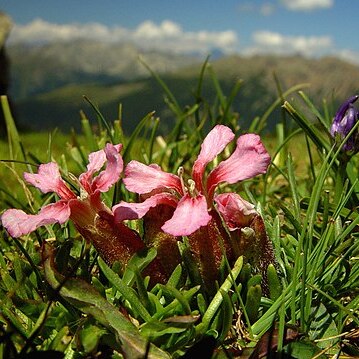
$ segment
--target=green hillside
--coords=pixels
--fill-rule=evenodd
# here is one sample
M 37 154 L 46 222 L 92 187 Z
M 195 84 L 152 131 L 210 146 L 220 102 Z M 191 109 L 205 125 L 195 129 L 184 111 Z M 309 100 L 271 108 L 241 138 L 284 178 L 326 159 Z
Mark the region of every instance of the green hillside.
M 278 85 L 284 91 L 295 85 L 302 84 L 305 91 L 319 107 L 323 99 L 334 106 L 359 90 L 359 67 L 347 63 L 334 58 L 326 58 L 315 60 L 306 59 L 298 56 L 286 57 L 265 56 L 249 57 L 230 56 L 210 63 L 204 78 L 202 98 L 210 102 L 214 102 L 215 84 L 211 72 L 215 73 L 224 94 L 228 95 L 236 82 L 242 80 L 243 84 L 233 104 L 234 110 L 240 113 L 240 125 L 246 129 L 255 116 L 262 115 L 277 97 Z M 88 117 L 95 121 L 94 113 L 83 99 L 84 94 L 99 106 L 106 119 L 111 121 L 118 117 L 118 105 L 122 103 L 124 131 L 131 131 L 140 119 L 150 111 L 155 111 L 161 119 L 161 128 L 164 132 L 173 123 L 174 118 L 164 99 L 164 91 L 154 78 L 150 78 L 109 84 L 90 83 L 84 84 L 68 84 L 51 91 L 16 102 L 16 111 L 18 122 L 25 127 L 34 130 L 47 130 L 57 126 L 64 131 L 79 127 L 79 110 L 84 110 Z M 192 105 L 196 100 L 193 95 L 197 86 L 201 65 L 192 65 L 172 73 L 162 74 L 161 78 L 172 92 L 181 106 Z M 270 123 L 276 122 L 275 114 Z M 274 73 L 278 80 L 276 84 Z

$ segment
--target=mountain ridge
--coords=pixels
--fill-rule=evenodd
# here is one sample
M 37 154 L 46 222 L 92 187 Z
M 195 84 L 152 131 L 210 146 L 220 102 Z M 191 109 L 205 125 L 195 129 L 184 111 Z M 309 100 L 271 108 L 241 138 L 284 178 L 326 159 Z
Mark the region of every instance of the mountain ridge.
M 130 132 L 147 113 L 154 111 L 161 119 L 163 132 L 170 128 L 173 116 L 164 100 L 164 91 L 139 59 L 141 52 L 132 45 L 118 48 L 104 46 L 100 47 L 88 43 L 82 48 L 74 44 L 53 44 L 45 48 L 38 47 L 36 51 L 24 56 L 20 49 L 10 48 L 13 73 L 19 80 L 14 79 L 14 99 L 18 121 L 28 128 L 35 130 L 47 130 L 57 127 L 64 131 L 79 127 L 79 112 L 82 108 L 91 116 L 88 106 L 83 100 L 84 94 L 98 105 L 106 118 L 111 121 L 118 117 L 118 105 L 122 103 L 123 115 L 123 124 L 126 132 Z M 243 80 L 243 86 L 233 104 L 234 109 L 240 113 L 244 129 L 257 116 L 261 116 L 277 97 L 279 82 L 282 92 L 298 84 L 303 84 L 303 89 L 319 107 L 324 99 L 335 109 L 338 104 L 353 94 L 359 92 L 359 67 L 333 57 L 314 59 L 297 56 L 258 55 L 247 57 L 236 54 L 217 58 L 209 61 L 209 66 L 216 75 L 224 93 L 228 96 L 236 81 Z M 200 72 L 205 59 L 180 55 L 160 53 L 153 51 L 141 54 L 145 57 L 145 62 L 154 72 L 158 73 L 173 93 L 181 106 L 192 105 L 195 101 L 192 95 L 196 87 Z M 213 80 L 207 70 L 203 85 L 203 96 L 210 101 L 215 101 L 215 92 Z M 26 90 L 19 91 L 19 82 L 27 82 L 32 91 Z M 114 65 L 120 53 L 124 57 Z M 71 53 L 65 51 L 67 45 Z M 58 59 L 54 60 L 59 52 Z
M 10 45 L 7 50 L 11 63 L 13 78 L 12 93 L 15 98 L 25 98 L 29 96 L 48 91 L 69 83 L 83 83 L 92 82 L 107 83 L 115 80 L 128 81 L 149 76 L 148 72 L 139 59 L 153 66 L 154 71 L 161 73 L 173 71 L 190 64 L 198 63 L 199 59 L 193 56 L 180 55 L 151 50 L 141 50 L 130 43 L 108 43 L 86 40 L 75 40 L 68 42 L 56 42 L 34 45 L 27 45 L 20 43 Z

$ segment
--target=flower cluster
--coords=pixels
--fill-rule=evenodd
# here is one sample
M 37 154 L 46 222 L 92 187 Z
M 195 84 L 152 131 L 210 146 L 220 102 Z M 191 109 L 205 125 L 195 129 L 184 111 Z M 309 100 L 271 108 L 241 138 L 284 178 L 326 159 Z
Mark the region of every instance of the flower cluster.
M 246 134 L 238 137 L 233 153 L 208 172 L 207 166 L 229 146 L 236 136 L 229 127 L 218 125 L 212 129 L 204 140 L 199 154 L 193 165 L 190 179 L 185 179 L 184 168 L 179 168 L 177 175 L 165 172 L 157 164 L 146 165 L 136 161 L 130 161 L 124 169 L 123 161 L 120 152 L 122 145 L 107 144 L 105 149 L 90 154 L 87 169 L 76 181 L 79 188 L 79 196 L 73 192 L 62 178 L 57 164 L 53 162 L 40 165 L 37 173 L 24 173 L 24 179 L 44 193 L 55 192 L 60 199 L 55 203 L 44 206 L 38 214 L 29 214 L 17 209 L 6 210 L 1 217 L 1 222 L 11 236 L 16 237 L 26 235 L 41 226 L 57 222 L 61 224 L 70 219 L 84 238 L 93 244 L 101 256 L 109 263 L 119 260 L 124 267 L 132 255 L 149 246 L 155 246 L 158 253 L 158 262 L 154 267 L 159 273 L 154 275 L 158 281 L 164 281 L 180 260 L 177 243 L 183 235 L 188 237 L 193 257 L 197 263 L 205 285 L 216 280 L 221 261 L 225 254 L 230 261 L 245 253 L 247 248 L 254 249 L 248 238 L 252 238 L 254 244 L 258 240 L 257 256 L 258 262 L 268 264 L 273 260 L 269 243 L 262 220 L 254 206 L 233 192 L 218 193 L 218 187 L 221 183 L 234 184 L 266 172 L 271 159 L 257 134 Z M 101 199 L 101 193 L 106 192 L 119 180 L 124 171 L 123 182 L 127 190 L 138 194 L 140 201 L 135 203 L 121 201 L 110 210 Z M 145 231 L 144 238 L 127 226 L 125 221 L 143 218 Z M 268 257 L 268 261 L 261 261 L 262 257 Z M 260 253 L 264 249 L 268 253 Z
M 57 164 L 53 162 L 40 165 L 37 173 L 24 173 L 24 179 L 44 193 L 54 192 L 60 198 L 57 202 L 42 207 L 38 214 L 27 214 L 21 210 L 15 209 L 6 210 L 1 217 L 2 224 L 12 237 L 19 237 L 34 231 L 41 226 L 56 223 L 64 224 L 68 219 L 72 220 L 78 231 L 85 239 L 92 243 L 107 263 L 119 261 L 125 265 L 133 255 L 144 247 L 140 236 L 122 223 L 116 223 L 111 209 L 107 207 L 101 199 L 101 193 L 107 192 L 119 179 L 123 171 L 123 161 L 120 152 L 122 145 L 107 144 L 105 149 L 94 152 L 89 155 L 87 171 L 80 175 L 78 179 L 74 178 L 79 188 L 79 196 L 73 192 L 62 178 Z M 105 164 L 106 168 L 100 171 Z M 98 172 L 98 176 L 93 176 Z
M 162 203 L 175 208 L 173 215 L 161 228 L 164 232 L 177 236 L 187 236 L 193 233 L 201 227 L 207 225 L 211 219 L 210 210 L 217 204 L 217 210 L 228 220 L 229 226 L 233 216 L 239 216 L 238 212 L 249 211 L 245 202 L 237 195 L 233 193 L 216 195 L 215 191 L 218 185 L 223 182 L 233 184 L 266 172 L 270 159 L 269 155 L 262 144 L 258 135 L 249 134 L 238 137 L 236 149 L 227 160 L 223 161 L 205 177 L 205 170 L 207 165 L 215 159 L 234 138 L 233 132 L 226 126 L 218 125 L 208 134 L 203 143 L 198 157 L 194 163 L 192 171 L 192 178 L 185 181 L 181 167 L 177 176 L 163 171 L 156 165 L 145 165 L 136 161 L 131 161 L 126 168 L 124 181 L 126 188 L 130 191 L 149 196 L 143 203 L 120 203 L 113 208 L 116 219 L 121 220 L 131 218 L 142 218 L 150 208 Z M 237 203 L 238 207 L 235 211 L 230 207 L 223 204 L 231 196 L 233 201 Z
M 100 212 L 109 212 L 109 209 L 105 207 L 100 198 L 100 192 L 107 192 L 112 185 L 117 182 L 123 170 L 123 162 L 119 152 L 122 146 L 107 144 L 105 149 L 90 154 L 89 161 L 86 172 L 80 175 L 77 181 L 80 188 L 80 196 L 78 196 L 68 187 L 63 179 L 62 179 L 58 165 L 54 162 L 40 165 L 36 174 L 24 172 L 24 179 L 30 184 L 36 187 L 43 193 L 55 192 L 60 199 L 55 203 L 44 206 L 38 214 L 34 215 L 29 215 L 20 210 L 12 209 L 5 211 L 1 218 L 3 224 L 11 236 L 18 237 L 29 233 L 41 226 L 57 222 L 61 224 L 70 219 L 79 227 L 85 226 L 93 222 L 96 214 Z M 95 173 L 102 168 L 106 161 L 108 166 L 97 177 L 93 177 Z

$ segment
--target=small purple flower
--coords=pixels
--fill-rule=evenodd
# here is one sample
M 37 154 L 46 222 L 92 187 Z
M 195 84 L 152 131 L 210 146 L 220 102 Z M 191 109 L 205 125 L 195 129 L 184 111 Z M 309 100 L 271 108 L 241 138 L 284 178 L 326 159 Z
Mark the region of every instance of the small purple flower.
M 359 98 L 359 94 L 351 97 L 341 105 L 336 114 L 333 121 L 330 131 L 331 136 L 335 139 L 342 141 L 349 133 L 358 120 L 359 116 L 359 111 L 355 108 L 353 104 Z M 351 151 L 356 149 L 357 145 L 358 130 L 356 133 L 352 134 L 342 148 L 343 151 Z

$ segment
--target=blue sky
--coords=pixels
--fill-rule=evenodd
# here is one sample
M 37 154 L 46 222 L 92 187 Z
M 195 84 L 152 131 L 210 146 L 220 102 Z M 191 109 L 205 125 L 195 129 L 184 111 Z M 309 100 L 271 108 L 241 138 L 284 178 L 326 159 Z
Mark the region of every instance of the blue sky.
M 64 40 L 76 37 L 90 37 L 106 41 L 132 41 L 145 48 L 153 47 L 183 53 L 196 51 L 206 54 L 214 48 L 219 49 L 226 53 L 237 52 L 242 54 L 267 53 L 289 54 L 294 53 L 310 56 L 335 55 L 359 64 L 359 42 L 357 36 L 357 20 L 359 12 L 359 1 L 353 0 L 217 0 L 156 0 L 152 1 L 126 0 L 58 0 L 5 0 L 0 8 L 12 17 L 15 24 L 10 36 L 10 41 L 39 41 Z

